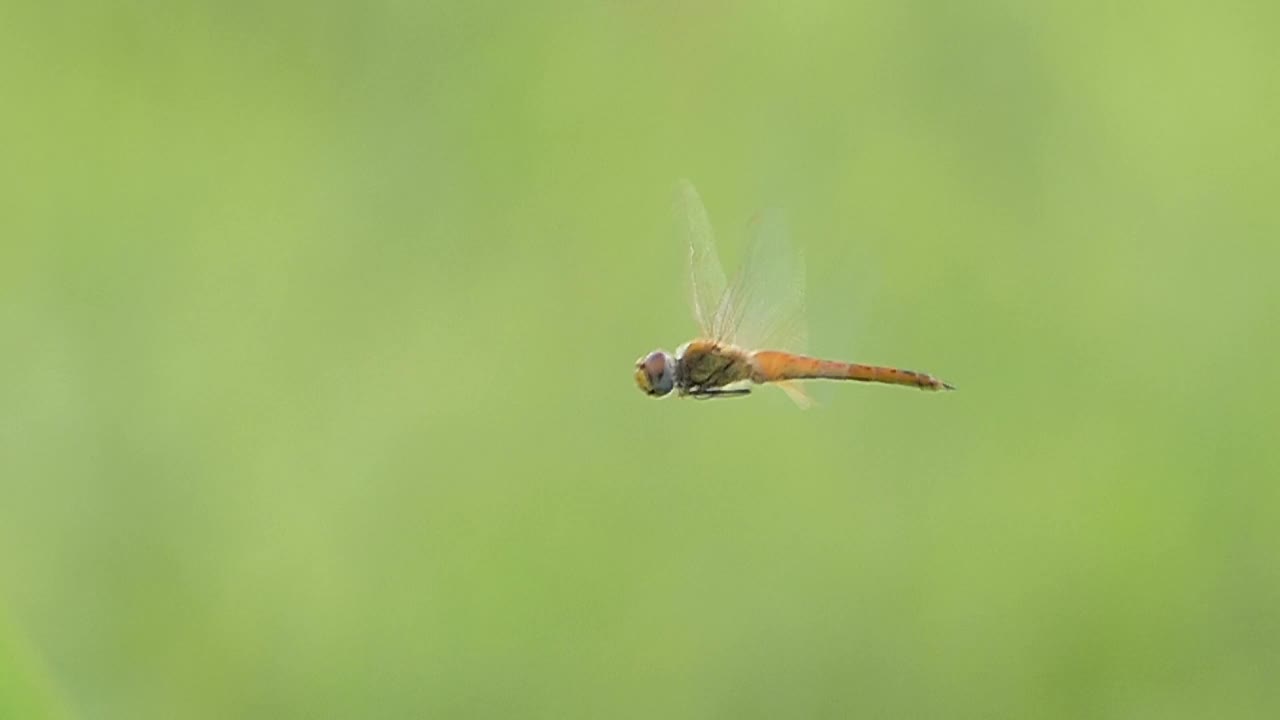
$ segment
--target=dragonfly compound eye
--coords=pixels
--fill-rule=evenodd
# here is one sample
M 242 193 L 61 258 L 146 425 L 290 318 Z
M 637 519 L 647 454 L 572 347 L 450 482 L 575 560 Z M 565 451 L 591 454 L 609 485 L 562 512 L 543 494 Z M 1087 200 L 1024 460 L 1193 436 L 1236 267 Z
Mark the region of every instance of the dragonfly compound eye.
M 655 351 L 637 361 L 634 376 L 638 387 L 644 392 L 652 396 L 663 396 L 669 394 L 674 387 L 674 359 L 667 353 L 663 351 Z

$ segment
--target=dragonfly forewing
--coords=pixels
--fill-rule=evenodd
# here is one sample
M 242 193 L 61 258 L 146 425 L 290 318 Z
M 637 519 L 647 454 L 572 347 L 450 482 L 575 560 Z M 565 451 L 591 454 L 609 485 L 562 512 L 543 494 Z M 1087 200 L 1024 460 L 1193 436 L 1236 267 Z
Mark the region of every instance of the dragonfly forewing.
M 720 323 L 718 313 L 725 295 L 726 280 L 715 244 L 714 232 L 705 208 L 695 187 L 687 180 L 682 180 L 678 183 L 674 206 L 676 231 L 688 253 L 688 271 L 687 276 L 690 302 L 695 320 L 704 337 L 714 337 L 716 328 Z

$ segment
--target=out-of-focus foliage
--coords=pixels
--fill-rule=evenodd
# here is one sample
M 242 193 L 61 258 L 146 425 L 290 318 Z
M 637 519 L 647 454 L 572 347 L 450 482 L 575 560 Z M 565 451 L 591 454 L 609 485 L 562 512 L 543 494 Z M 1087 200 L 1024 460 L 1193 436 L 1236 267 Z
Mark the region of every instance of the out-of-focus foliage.
M 0 339 L 0 613 L 21 643 L 0 642 L 0 706 L 97 717 L 1273 717 L 1280 709 L 1280 454 L 1277 450 L 1280 185 L 1279 5 L 1260 3 L 799 2 L 380 3 L 19 3 L 0 10 Z M 693 334 L 669 212 L 677 178 L 697 182 L 731 269 L 752 212 L 780 206 L 809 261 L 810 350 L 823 355 L 928 370 L 960 387 L 948 396 L 856 385 L 827 388 L 821 408 L 800 413 L 778 391 L 711 403 L 643 398 L 630 381 L 633 358 Z

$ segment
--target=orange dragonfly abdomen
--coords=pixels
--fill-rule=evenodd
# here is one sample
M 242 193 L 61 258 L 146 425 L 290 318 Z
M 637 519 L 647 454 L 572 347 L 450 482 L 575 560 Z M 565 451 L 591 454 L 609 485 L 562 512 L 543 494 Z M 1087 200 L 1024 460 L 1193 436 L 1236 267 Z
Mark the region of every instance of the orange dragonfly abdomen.
M 910 386 L 930 391 L 950 390 L 954 387 L 928 374 L 908 370 L 827 360 L 779 351 L 757 351 L 751 354 L 752 381 L 758 383 L 805 379 L 837 379 Z

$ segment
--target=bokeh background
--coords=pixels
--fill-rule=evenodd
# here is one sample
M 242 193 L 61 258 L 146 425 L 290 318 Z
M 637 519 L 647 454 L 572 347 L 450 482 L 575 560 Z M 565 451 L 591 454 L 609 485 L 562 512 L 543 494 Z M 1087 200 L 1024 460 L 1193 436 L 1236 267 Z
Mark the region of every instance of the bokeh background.
M 0 715 L 7 717 L 1275 717 L 1280 710 L 1280 455 L 1277 445 L 1280 182 L 1279 5 L 1255 2 L 783 2 L 373 3 L 6 3 L 0 21 Z M 753 211 L 781 207 L 809 261 L 812 349 L 823 355 L 926 369 L 961 387 L 947 396 L 859 384 L 829 389 L 820 408 L 801 413 L 778 391 L 716 404 L 642 398 L 629 377 L 635 357 L 693 335 L 670 218 L 671 193 L 682 176 L 699 185 L 731 268 Z

